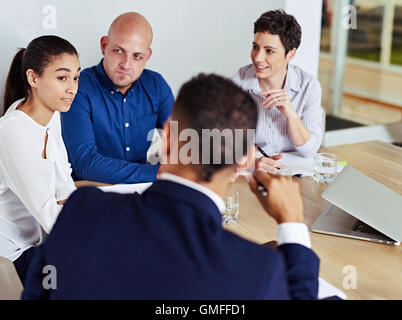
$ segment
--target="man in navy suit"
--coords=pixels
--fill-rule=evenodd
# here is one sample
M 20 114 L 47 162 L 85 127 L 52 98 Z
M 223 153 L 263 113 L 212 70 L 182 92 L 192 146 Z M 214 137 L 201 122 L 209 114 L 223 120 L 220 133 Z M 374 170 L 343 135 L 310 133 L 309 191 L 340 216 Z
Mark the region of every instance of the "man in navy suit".
M 200 137 L 205 129 L 231 133 L 255 129 L 258 110 L 252 98 L 229 80 L 215 75 L 199 75 L 183 85 L 177 98 L 171 119 L 164 124 L 163 146 L 165 163 L 161 167 L 158 180 L 141 195 L 135 194 L 126 195 L 103 192 L 95 188 L 85 187 L 76 191 L 67 202 L 45 243 L 37 249 L 35 259 L 31 265 L 22 297 L 28 299 L 317 299 L 319 259 L 310 248 L 308 229 L 303 222 L 303 207 L 298 185 L 289 179 L 257 171 L 248 183 L 267 213 L 278 222 L 278 248 L 268 248 L 246 240 L 222 228 L 221 213 L 225 207 L 222 197 L 236 171 L 246 159 L 253 159 L 255 151 L 245 133 L 240 139 L 221 139 L 220 143 L 210 143 L 214 139 L 188 141 L 189 135 L 175 136 L 172 125 L 177 124 L 181 134 L 186 129 Z M 190 142 L 201 150 L 198 154 L 193 147 L 190 164 L 181 150 L 187 150 Z M 269 191 L 265 197 L 258 191 L 258 182 Z M 232 163 L 225 162 L 228 153 L 234 157 Z M 51 283 L 52 269 L 55 283 Z

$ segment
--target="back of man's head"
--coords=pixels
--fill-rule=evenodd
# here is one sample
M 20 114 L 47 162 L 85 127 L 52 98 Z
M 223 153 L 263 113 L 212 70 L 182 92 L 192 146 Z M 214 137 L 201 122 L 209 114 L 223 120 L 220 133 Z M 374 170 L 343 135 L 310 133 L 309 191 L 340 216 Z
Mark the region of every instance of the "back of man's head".
M 198 154 L 195 158 L 199 158 L 198 175 L 200 181 L 209 181 L 214 173 L 222 169 L 240 162 L 254 143 L 254 137 L 258 113 L 256 104 L 253 98 L 230 80 L 214 74 L 200 74 L 184 84 L 180 90 L 173 109 L 172 120 L 178 120 L 181 135 L 184 129 L 188 129 L 198 136 L 199 140 L 195 143 L 198 149 Z

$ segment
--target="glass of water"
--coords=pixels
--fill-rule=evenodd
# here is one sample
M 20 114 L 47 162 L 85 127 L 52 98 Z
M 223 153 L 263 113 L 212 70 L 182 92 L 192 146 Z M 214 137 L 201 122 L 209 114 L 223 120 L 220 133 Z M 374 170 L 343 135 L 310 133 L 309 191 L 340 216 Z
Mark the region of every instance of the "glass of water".
M 313 169 L 313 179 L 320 183 L 330 183 L 335 179 L 337 166 L 337 156 L 333 154 L 329 153 L 318 153 L 314 156 Z
M 222 223 L 225 224 L 229 225 L 233 224 L 237 221 L 239 213 L 239 192 L 233 189 L 229 188 L 226 192 L 223 199 L 225 203 L 226 207 L 225 211 L 222 214 Z

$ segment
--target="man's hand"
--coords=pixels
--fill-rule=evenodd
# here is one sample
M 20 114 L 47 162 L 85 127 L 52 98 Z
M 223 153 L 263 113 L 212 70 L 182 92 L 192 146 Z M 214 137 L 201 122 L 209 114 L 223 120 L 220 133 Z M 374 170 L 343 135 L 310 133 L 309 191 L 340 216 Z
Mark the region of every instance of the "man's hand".
M 254 176 L 250 176 L 248 180 L 251 190 L 257 197 L 266 212 L 275 219 L 278 224 L 290 222 L 304 223 L 303 204 L 298 184 L 287 177 L 276 175 L 271 175 L 262 170 L 256 170 Z M 258 183 L 262 184 L 269 194 L 265 197 L 258 190 Z

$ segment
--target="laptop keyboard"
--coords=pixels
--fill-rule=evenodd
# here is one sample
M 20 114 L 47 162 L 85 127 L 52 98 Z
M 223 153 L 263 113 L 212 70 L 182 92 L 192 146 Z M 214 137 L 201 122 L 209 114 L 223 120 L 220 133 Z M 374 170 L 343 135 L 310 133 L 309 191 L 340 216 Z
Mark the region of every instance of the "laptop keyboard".
M 357 221 L 356 221 L 352 228 L 353 232 L 354 231 L 371 234 L 383 234 L 370 226 L 359 220 Z

